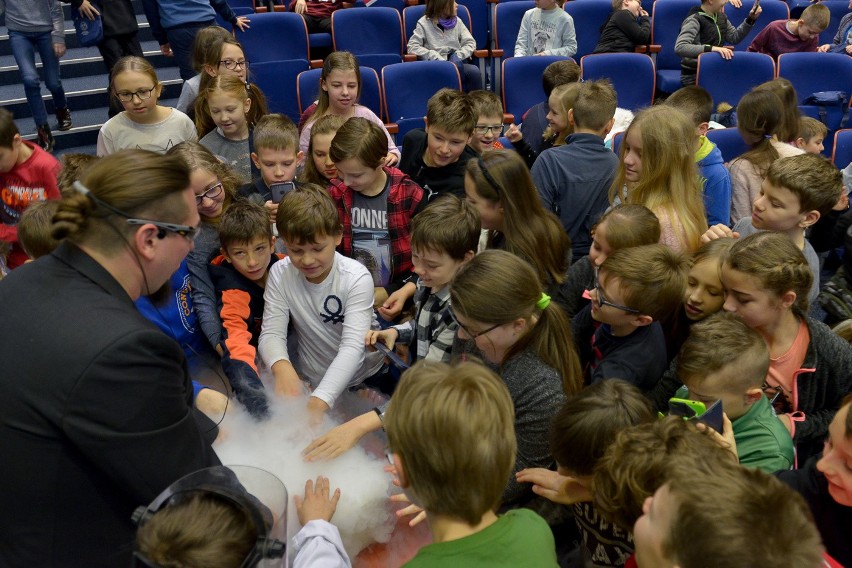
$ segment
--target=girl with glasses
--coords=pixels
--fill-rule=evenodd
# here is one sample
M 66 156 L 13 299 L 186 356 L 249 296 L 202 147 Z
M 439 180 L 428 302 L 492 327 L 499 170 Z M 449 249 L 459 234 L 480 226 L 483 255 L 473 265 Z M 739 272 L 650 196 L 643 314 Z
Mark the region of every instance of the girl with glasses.
M 162 86 L 152 65 L 142 57 L 128 56 L 119 60 L 113 69 L 110 89 L 112 96 L 120 102 L 124 110 L 109 120 L 102 126 L 98 136 L 97 147 L 97 156 L 105 156 L 123 149 L 144 149 L 162 153 L 181 142 L 198 140 L 195 127 L 190 119 L 183 113 L 175 109 L 159 105 L 158 100 L 162 92 Z
M 451 285 L 450 302 L 458 326 L 457 343 L 473 342 L 487 363 L 496 367 L 511 395 L 516 410 L 515 425 L 518 447 L 516 464 L 503 496 L 503 507 L 524 505 L 534 498 L 529 485 L 516 483 L 514 474 L 527 467 L 550 467 L 554 463 L 548 445 L 549 423 L 567 397 L 576 394 L 582 387 L 582 375 L 568 321 L 563 312 L 542 290 L 542 285 L 533 268 L 521 258 L 507 252 L 494 250 L 480 253 L 458 272 Z
M 219 349 L 222 331 L 222 325 L 217 309 L 217 301 L 213 285 L 207 268 L 210 260 L 220 253 L 218 224 L 222 216 L 232 202 L 240 182 L 236 173 L 200 144 L 196 142 L 185 142 L 169 150 L 168 155 L 175 155 L 180 157 L 190 170 L 190 184 L 195 194 L 196 205 L 201 221 L 193 250 L 187 256 L 190 277 L 192 302 L 202 330 L 213 348 Z

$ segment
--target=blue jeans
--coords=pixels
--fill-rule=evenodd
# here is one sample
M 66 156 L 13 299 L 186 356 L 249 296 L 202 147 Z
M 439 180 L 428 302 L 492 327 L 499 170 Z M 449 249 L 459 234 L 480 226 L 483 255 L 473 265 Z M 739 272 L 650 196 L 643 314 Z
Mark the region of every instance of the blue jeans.
M 192 56 L 194 39 L 198 31 L 203 28 L 215 24 L 215 20 L 210 20 L 209 22 L 186 24 L 165 29 L 166 36 L 179 68 L 181 78 L 185 81 L 193 77 L 197 74 L 192 64 Z
M 39 53 L 43 66 L 46 86 L 52 95 L 55 108 L 63 108 L 67 106 L 65 94 L 60 78 L 59 60 L 54 53 L 51 32 L 25 32 L 8 30 L 13 54 L 21 73 L 27 99 L 35 124 L 39 126 L 47 123 L 47 113 L 41 93 L 40 81 L 35 62 L 35 52 Z

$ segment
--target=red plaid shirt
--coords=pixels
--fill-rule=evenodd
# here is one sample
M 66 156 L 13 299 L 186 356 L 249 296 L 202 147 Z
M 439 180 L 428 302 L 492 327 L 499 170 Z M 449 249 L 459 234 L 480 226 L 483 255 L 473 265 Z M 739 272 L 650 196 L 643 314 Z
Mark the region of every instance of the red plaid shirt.
M 391 243 L 391 283 L 388 287 L 389 292 L 398 289 L 411 274 L 413 266 L 411 258 L 410 231 L 411 221 L 423 199 L 423 189 L 400 170 L 390 167 L 382 168 L 390 180 L 387 199 L 388 232 Z M 340 180 L 333 179 L 329 188 L 330 193 L 337 205 L 340 218 L 343 225 L 343 237 L 338 250 L 341 254 L 351 258 L 353 236 L 351 214 L 353 203 L 353 191 Z

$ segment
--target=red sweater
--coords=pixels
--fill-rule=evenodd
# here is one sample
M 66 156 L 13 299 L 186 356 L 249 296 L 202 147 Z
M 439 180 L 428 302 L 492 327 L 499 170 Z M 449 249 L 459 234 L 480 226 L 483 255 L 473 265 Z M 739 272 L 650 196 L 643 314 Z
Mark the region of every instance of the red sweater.
M 788 20 L 775 20 L 767 25 L 754 39 L 746 51 L 768 54 L 776 60 L 780 54 L 794 52 L 813 52 L 817 50 L 819 39 L 817 35 L 805 42 L 797 35 L 789 32 L 786 26 Z M 791 22 L 798 22 L 798 20 L 789 20 Z
M 12 249 L 8 257 L 8 267 L 14 268 L 24 263 L 28 258 L 18 243 L 17 225 L 23 212 L 31 202 L 52 199 L 60 199 L 61 195 L 58 188 L 57 177 L 61 169 L 60 163 L 50 154 L 28 141 L 23 141 L 24 145 L 32 150 L 32 155 L 22 163 L 14 166 L 10 171 L 0 174 L 0 240 L 12 244 Z

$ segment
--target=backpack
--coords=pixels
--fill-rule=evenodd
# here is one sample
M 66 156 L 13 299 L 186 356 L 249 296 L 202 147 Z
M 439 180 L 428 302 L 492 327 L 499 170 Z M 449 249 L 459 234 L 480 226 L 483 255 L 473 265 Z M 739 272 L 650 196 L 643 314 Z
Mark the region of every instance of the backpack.
M 809 105 L 819 107 L 818 111 L 820 120 L 831 130 L 841 129 L 845 128 L 849 118 L 848 98 L 845 92 L 841 91 L 822 91 L 813 93 L 802 101 L 801 105 Z M 839 125 L 835 128 L 828 124 L 828 107 L 838 107 L 841 114 L 841 119 Z
M 72 6 L 71 13 L 72 19 L 75 29 L 78 42 L 81 47 L 90 47 L 95 46 L 102 41 L 104 36 L 103 25 L 103 21 L 100 15 L 96 16 L 94 20 L 91 20 L 81 14 L 78 8 Z M 97 1 L 92 1 L 91 4 L 101 12 L 101 8 Z

